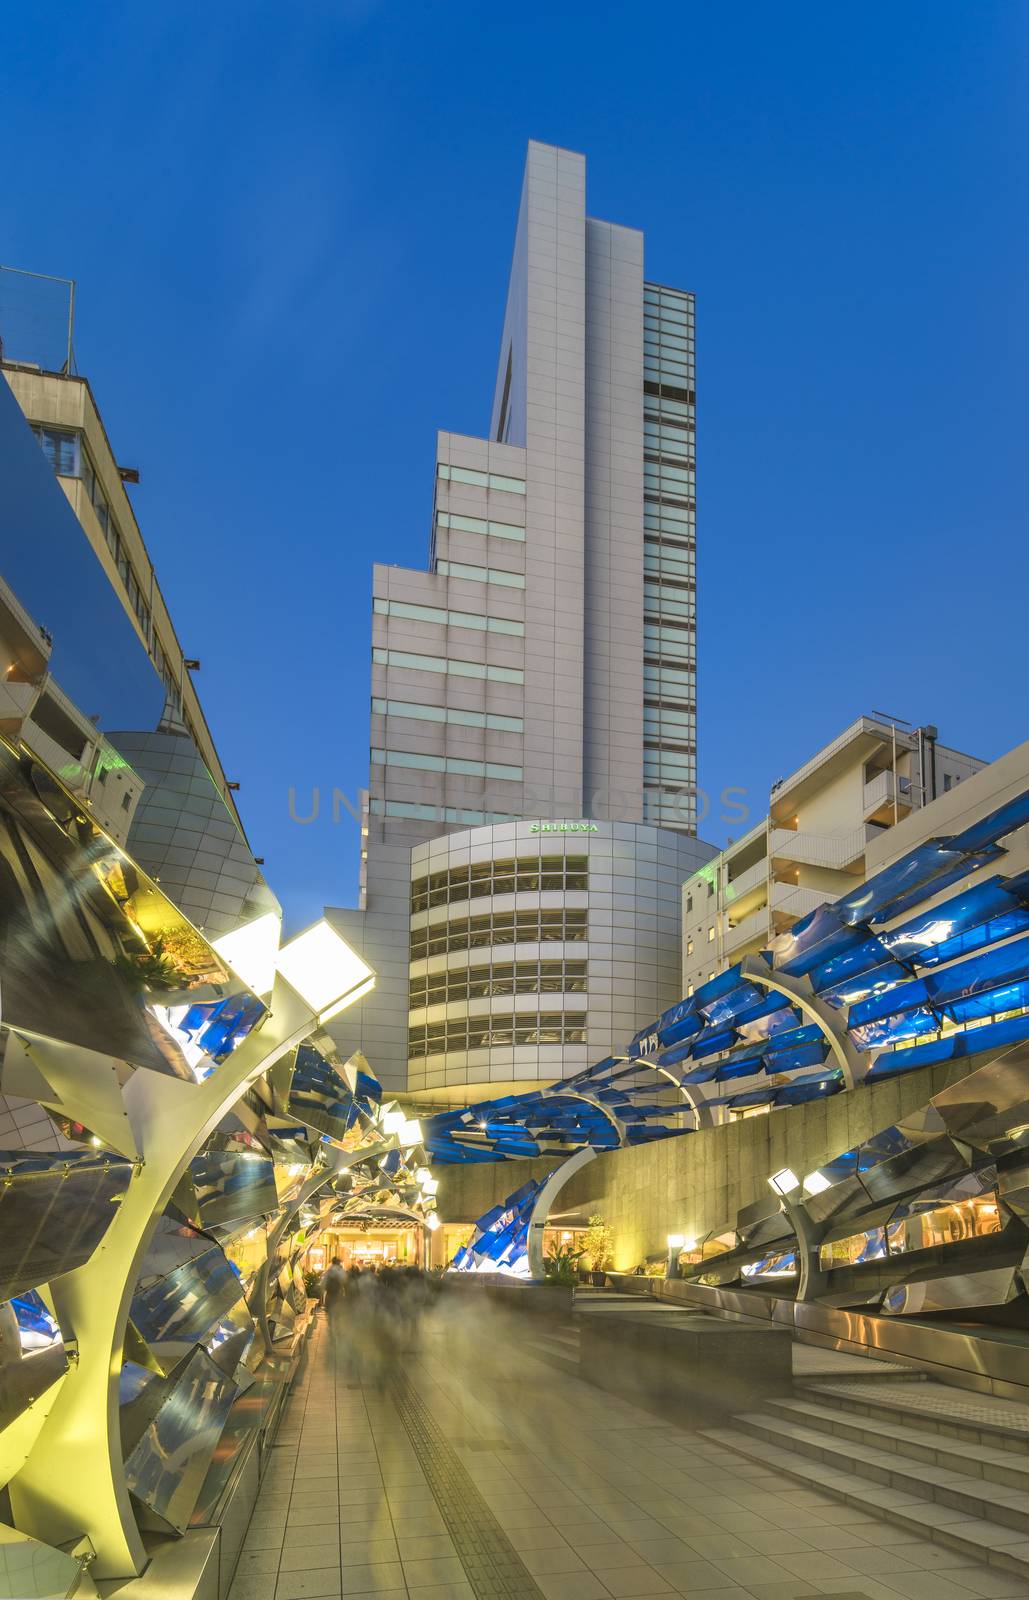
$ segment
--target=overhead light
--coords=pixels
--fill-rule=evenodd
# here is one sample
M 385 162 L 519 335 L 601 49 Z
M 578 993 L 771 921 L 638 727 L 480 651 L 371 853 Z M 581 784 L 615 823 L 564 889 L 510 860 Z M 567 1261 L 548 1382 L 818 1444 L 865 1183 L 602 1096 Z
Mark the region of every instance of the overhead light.
M 353 1003 L 375 985 L 375 973 L 324 919 L 281 947 L 276 960 L 277 970 L 315 1012 L 322 1024 Z
M 430 1212 L 425 1219 L 425 1223 L 430 1232 L 436 1231 L 440 1225 L 438 1217 L 435 1212 Z
M 686 1236 L 683 1242 L 683 1247 L 686 1251 L 691 1252 L 695 1251 L 697 1247 L 697 1241 L 695 1237 L 691 1236 Z
M 815 1170 L 807 1175 L 803 1181 L 803 1189 L 805 1193 L 812 1196 L 820 1193 L 831 1187 L 830 1180 L 825 1177 L 821 1171 Z
M 776 1193 L 782 1196 L 792 1193 L 800 1187 L 801 1181 L 792 1169 L 785 1167 L 768 1178 L 768 1184 Z
M 667 1234 L 667 1245 L 670 1250 L 680 1250 L 684 1247 L 685 1241 L 685 1236 L 681 1234 Z
M 254 993 L 262 997 L 272 993 L 281 928 L 279 917 L 272 911 L 252 921 L 244 924 L 212 941 L 213 947 L 243 980 Z

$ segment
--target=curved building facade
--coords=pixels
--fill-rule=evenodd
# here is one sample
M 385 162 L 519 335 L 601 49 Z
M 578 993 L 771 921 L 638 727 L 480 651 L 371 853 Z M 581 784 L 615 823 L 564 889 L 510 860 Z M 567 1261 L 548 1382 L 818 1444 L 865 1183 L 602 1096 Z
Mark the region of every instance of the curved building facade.
M 629 1040 L 639 1025 L 678 997 L 679 885 L 711 852 L 693 838 L 644 824 L 591 821 L 556 823 L 521 821 L 483 826 L 436 838 L 411 849 L 408 1042 L 408 1090 L 429 1099 L 459 1099 L 482 1086 L 532 1084 L 573 1074 Z

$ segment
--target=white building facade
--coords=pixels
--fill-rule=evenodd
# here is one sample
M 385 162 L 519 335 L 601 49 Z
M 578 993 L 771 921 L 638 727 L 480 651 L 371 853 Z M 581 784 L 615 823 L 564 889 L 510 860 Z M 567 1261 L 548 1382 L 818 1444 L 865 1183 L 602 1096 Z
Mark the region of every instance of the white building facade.
M 391 1088 L 445 1096 L 494 1076 L 547 1080 L 625 1043 L 637 1027 L 678 997 L 678 906 L 654 921 L 675 948 L 654 957 L 668 981 L 635 987 L 613 1010 L 599 980 L 604 961 L 634 966 L 637 934 L 650 938 L 649 908 L 638 927 L 621 907 L 617 922 L 621 953 L 609 955 L 597 968 L 597 1019 L 582 1040 L 541 1020 L 583 1006 L 581 988 L 521 988 L 517 1010 L 540 1017 L 535 1043 L 501 1041 L 499 1027 L 488 1046 L 453 1026 L 430 1057 L 423 1005 L 409 1004 L 409 986 L 424 979 L 408 958 L 418 932 L 411 885 L 452 850 L 498 851 L 501 862 L 539 854 L 533 823 L 587 821 L 595 831 L 575 836 L 590 860 L 606 839 L 621 859 L 638 844 L 644 882 L 655 852 L 673 887 L 712 853 L 696 841 L 694 297 L 646 282 L 642 233 L 586 216 L 584 156 L 541 144 L 529 144 L 488 439 L 440 433 L 435 468 L 428 571 L 375 567 L 369 800 L 363 826 L 362 910 L 326 912 L 380 975 L 375 996 L 347 1023 L 347 1046 L 360 1046 Z M 545 938 L 526 941 L 541 947 L 532 959 L 566 963 Z M 590 889 L 564 885 L 568 913 Z

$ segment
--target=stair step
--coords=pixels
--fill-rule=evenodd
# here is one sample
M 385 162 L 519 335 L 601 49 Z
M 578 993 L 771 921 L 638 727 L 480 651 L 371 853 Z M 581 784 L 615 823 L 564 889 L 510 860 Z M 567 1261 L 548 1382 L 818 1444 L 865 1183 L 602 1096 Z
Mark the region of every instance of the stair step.
M 871 1480 L 901 1494 L 929 1500 L 962 1516 L 994 1522 L 1001 1528 L 1012 1529 L 1029 1547 L 1029 1493 L 1022 1489 L 987 1482 L 981 1477 L 926 1462 L 915 1462 L 893 1451 L 842 1438 L 816 1427 L 763 1412 L 750 1414 L 735 1419 L 770 1444 L 781 1444 L 802 1455 Z
M 1029 1455 L 1029 1407 L 932 1382 L 907 1386 L 895 1384 L 883 1385 L 842 1380 L 803 1386 L 803 1398 L 827 1401 L 852 1413 L 916 1427 L 922 1431 L 979 1445 L 1003 1449 L 1013 1454 Z
M 769 1467 L 772 1471 L 865 1512 L 868 1516 L 909 1529 L 914 1537 L 928 1539 L 1029 1581 L 1029 1537 L 990 1521 L 969 1516 L 964 1517 L 930 1499 L 875 1484 L 854 1473 L 832 1468 L 778 1442 L 770 1443 L 739 1427 L 702 1430 L 702 1437 Z M 749 1426 L 751 1418 L 737 1419 Z
M 878 1419 L 815 1400 L 807 1389 L 803 1398 L 769 1400 L 767 1410 L 778 1417 L 913 1460 L 952 1470 L 963 1476 L 977 1476 L 988 1482 L 1029 1492 L 1029 1458 L 996 1445 L 986 1446 L 972 1443 L 966 1439 L 955 1439 L 915 1426 L 915 1413 L 908 1412 Z
M 579 1356 L 577 1348 L 570 1348 L 566 1342 L 547 1336 L 542 1336 L 534 1339 L 526 1340 L 524 1346 L 527 1353 L 573 1375 L 579 1375 Z

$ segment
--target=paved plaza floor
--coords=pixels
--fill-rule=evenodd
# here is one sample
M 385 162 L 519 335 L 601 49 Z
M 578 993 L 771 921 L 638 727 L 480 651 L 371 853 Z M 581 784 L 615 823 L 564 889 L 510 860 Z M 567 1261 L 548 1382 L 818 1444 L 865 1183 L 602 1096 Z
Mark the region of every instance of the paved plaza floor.
M 442 1309 L 426 1320 L 418 1345 L 397 1371 L 374 1383 L 363 1382 L 320 1320 L 269 1464 L 229 1600 L 299 1600 L 364 1594 L 386 1600 L 619 1600 L 658 1595 L 707 1595 L 716 1600 L 786 1600 L 818 1594 L 885 1600 L 967 1600 L 971 1597 L 1029 1597 L 1026 1583 L 775 1474 L 763 1466 L 527 1356 L 514 1325 L 471 1312 Z

